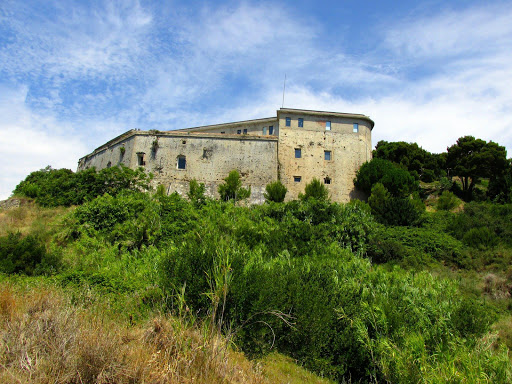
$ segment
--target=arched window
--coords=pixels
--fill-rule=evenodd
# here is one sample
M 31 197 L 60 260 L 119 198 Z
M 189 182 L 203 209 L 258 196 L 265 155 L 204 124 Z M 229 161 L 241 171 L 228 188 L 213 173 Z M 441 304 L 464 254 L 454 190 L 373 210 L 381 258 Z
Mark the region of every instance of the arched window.
M 177 157 L 177 169 L 186 169 L 186 156 L 181 155 Z

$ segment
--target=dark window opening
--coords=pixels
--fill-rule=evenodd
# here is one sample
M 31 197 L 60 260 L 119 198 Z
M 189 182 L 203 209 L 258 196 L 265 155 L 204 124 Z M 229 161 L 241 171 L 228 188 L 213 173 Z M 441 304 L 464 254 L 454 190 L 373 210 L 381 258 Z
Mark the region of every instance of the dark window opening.
M 186 140 L 182 140 L 182 144 L 186 144 Z
M 298 121 L 298 127 L 303 127 L 303 120 L 304 122 L 303 118 L 299 118 Z
M 329 177 L 325 177 L 327 178 L 324 178 L 324 184 L 331 184 L 331 179 Z
M 332 160 L 331 159 L 331 151 L 324 151 L 324 159 L 328 161 Z
M 294 182 L 301 182 L 301 176 L 294 176 Z
M 291 119 L 290 117 L 286 117 L 286 125 L 287 127 L 291 126 Z
M 221 131 L 221 134 L 225 134 L 225 131 Z
M 177 168 L 180 169 L 186 169 L 186 157 L 184 156 L 178 156 L 177 161 Z
M 295 148 L 295 158 L 301 158 L 301 148 Z
M 269 126 L 269 135 L 273 135 L 274 129 L 274 127 L 273 126 Z
M 111 162 L 110 160 L 107 164 L 107 168 L 110 168 L 111 166 Z
M 138 165 L 140 166 L 144 166 L 145 164 L 144 157 L 144 153 L 137 153 Z
M 243 134 L 247 134 L 248 132 L 247 128 L 246 130 L 245 128 L 243 131 Z
M 239 129 L 238 131 L 237 129 L 237 134 L 241 134 L 242 131 Z

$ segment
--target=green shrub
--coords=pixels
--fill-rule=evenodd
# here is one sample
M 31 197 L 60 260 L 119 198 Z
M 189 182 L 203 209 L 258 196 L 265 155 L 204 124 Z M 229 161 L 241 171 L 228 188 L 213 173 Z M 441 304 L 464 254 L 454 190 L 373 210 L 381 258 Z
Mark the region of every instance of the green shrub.
M 314 178 L 310 183 L 306 184 L 304 194 L 299 194 L 299 199 L 305 201 L 309 199 L 324 200 L 328 200 L 329 196 L 329 192 L 326 186 L 321 183 L 319 179 Z
M 381 213 L 377 215 L 377 219 L 383 224 L 395 226 L 417 226 L 421 224 L 422 216 L 417 207 L 410 198 L 400 198 L 392 197 L 385 201 L 381 209 Z
M 59 255 L 55 253 L 51 254 L 47 253 L 45 245 L 36 236 L 30 235 L 22 237 L 21 233 L 10 233 L 8 236 L 0 237 L 0 272 L 8 274 L 17 274 L 34 275 L 50 273 L 57 271 L 61 265 L 61 261 Z
M 375 228 L 371 236 L 371 240 L 368 248 L 370 257 L 377 257 L 376 262 L 380 262 L 380 256 L 394 260 L 404 260 L 405 264 L 421 264 L 433 259 L 445 263 L 461 266 L 463 250 L 463 244 L 443 231 L 440 231 L 429 228 L 401 227 L 386 227 L 381 225 Z
M 266 186 L 264 196 L 266 201 L 269 202 L 275 202 L 279 203 L 284 201 L 287 192 L 287 188 L 284 186 L 280 180 L 271 183 Z
M 189 190 L 187 194 L 187 196 L 192 203 L 197 207 L 199 207 L 205 204 L 206 200 L 205 191 L 205 184 L 203 183 L 198 183 L 196 179 L 192 179 L 189 184 Z
M 367 255 L 371 261 L 377 263 L 377 264 L 403 260 L 410 256 L 410 254 L 406 247 L 399 241 L 392 239 L 381 239 L 375 236 L 370 239 L 367 249 Z
M 114 195 L 123 190 L 150 190 L 149 182 L 153 176 L 145 173 L 143 169 L 133 170 L 122 165 L 118 167 L 106 168 L 98 172 L 92 168 L 75 173 L 67 169 L 53 169 L 49 166 L 39 171 L 33 172 L 17 185 L 13 193 L 34 198 L 38 204 L 48 207 L 78 205 L 82 204 L 106 193 Z
M 251 187 L 245 188 L 242 187 L 242 182 L 240 179 L 240 173 L 236 170 L 232 170 L 229 174 L 224 180 L 224 183 L 219 185 L 218 190 L 222 201 L 227 201 L 232 200 L 236 202 L 242 200 L 249 198 L 251 193 Z
M 483 247 L 490 246 L 501 243 L 501 244 L 512 245 L 512 204 L 503 205 L 472 202 L 465 204 L 463 211 L 452 216 L 447 226 L 447 230 L 456 238 L 462 240 L 466 237 L 467 244 L 482 244 Z M 470 230 L 476 228 L 487 228 L 487 230 L 475 230 L 468 236 Z M 474 243 L 470 238 L 475 237 Z
M 468 298 L 461 301 L 451 317 L 455 328 L 461 337 L 468 338 L 472 340 L 483 336 L 490 329 L 490 325 L 497 319 L 496 314 L 492 311 L 491 307 L 480 301 Z
M 437 202 L 437 209 L 440 210 L 450 211 L 451 210 L 457 206 L 459 202 L 456 196 L 451 192 L 447 190 L 444 190 L 439 198 Z
M 497 243 L 497 237 L 494 232 L 492 232 L 489 228 L 485 227 L 479 227 L 477 228 L 472 228 L 464 235 L 463 240 L 464 244 L 468 245 L 468 246 L 481 249 L 495 246 Z

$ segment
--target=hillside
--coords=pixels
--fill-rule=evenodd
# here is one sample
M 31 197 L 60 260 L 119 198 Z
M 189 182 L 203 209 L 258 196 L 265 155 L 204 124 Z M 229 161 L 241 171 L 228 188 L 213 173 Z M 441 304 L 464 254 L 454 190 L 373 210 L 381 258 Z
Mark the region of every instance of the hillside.
M 199 190 L 187 200 L 175 194 L 141 192 L 136 188 L 115 190 L 72 207 L 45 208 L 33 203 L 0 213 L 1 302 L 4 350 L 0 362 L 5 368 L 2 378 L 41 383 L 60 376 L 63 382 L 284 382 L 312 382 L 292 361 L 312 372 L 338 382 L 473 382 L 506 383 L 512 380 L 510 353 L 512 345 L 511 255 L 512 205 L 469 202 L 456 213 L 436 209 L 420 212 L 412 225 L 391 225 L 376 221 L 375 200 L 342 205 L 329 202 L 319 190 L 307 188 L 303 200 L 247 207 L 203 198 Z M 276 351 L 294 360 L 272 354 Z M 406 204 L 397 198 L 392 204 Z

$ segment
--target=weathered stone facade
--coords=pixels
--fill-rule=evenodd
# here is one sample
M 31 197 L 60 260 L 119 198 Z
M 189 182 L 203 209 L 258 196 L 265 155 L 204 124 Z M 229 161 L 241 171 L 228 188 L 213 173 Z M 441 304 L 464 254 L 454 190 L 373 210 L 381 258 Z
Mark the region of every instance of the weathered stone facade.
M 358 168 L 371 157 L 371 132 L 375 123 L 365 115 L 290 109 L 278 109 L 276 117 L 170 131 L 145 131 L 131 130 L 113 139 L 79 160 L 78 170 L 94 167 L 100 169 L 121 164 L 134 168 L 141 166 L 154 174 L 154 185 L 164 185 L 169 193 L 176 191 L 184 196 L 188 190 L 189 181 L 193 179 L 205 184 L 209 196 L 218 197 L 217 189 L 231 170 L 236 169 L 240 172 L 244 186 L 251 186 L 251 204 L 264 202 L 263 193 L 267 184 L 279 178 L 288 189 L 287 200 L 296 199 L 313 178 L 317 178 L 326 184 L 333 201 L 346 202 L 359 195 L 352 184 Z

